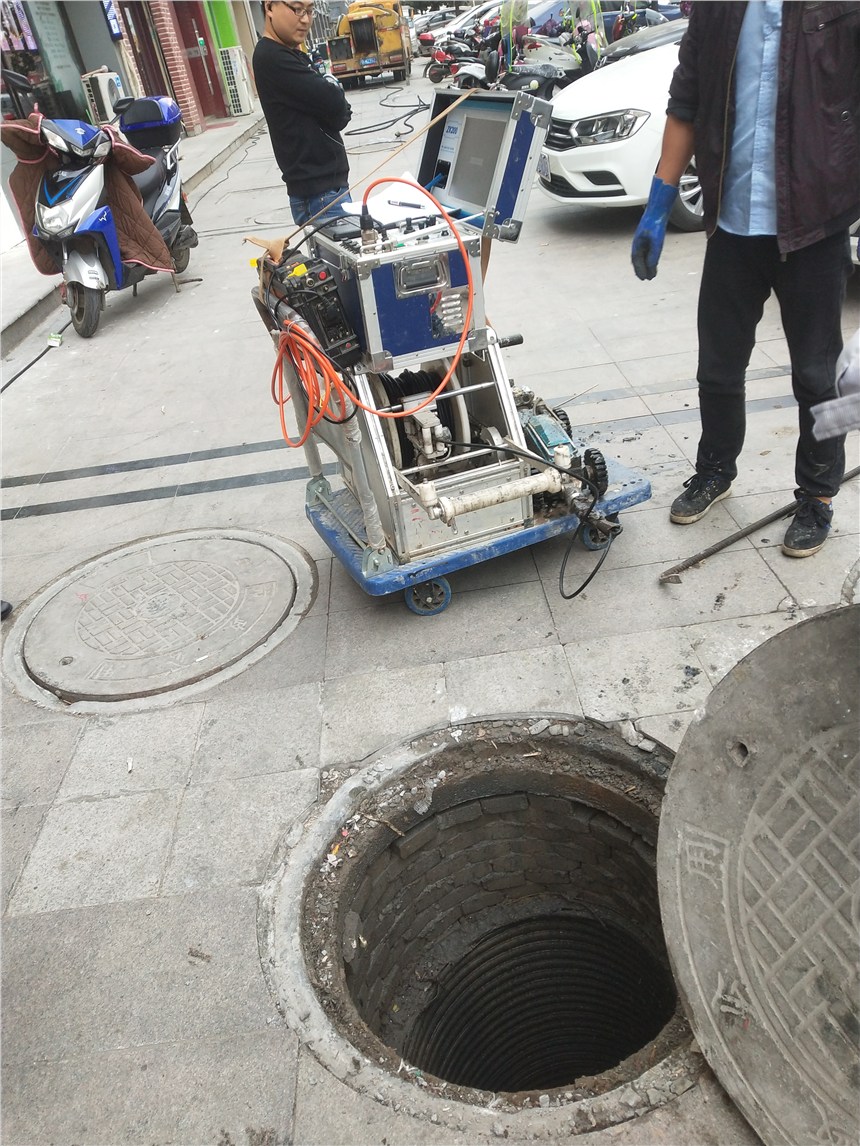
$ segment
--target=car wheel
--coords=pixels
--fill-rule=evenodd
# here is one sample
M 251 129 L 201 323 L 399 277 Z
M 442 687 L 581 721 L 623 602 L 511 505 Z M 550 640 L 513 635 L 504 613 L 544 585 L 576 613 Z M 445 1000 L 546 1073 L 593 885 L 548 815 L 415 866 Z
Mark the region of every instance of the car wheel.
M 694 158 L 680 179 L 679 194 L 668 220 L 677 229 L 688 232 L 704 230 L 703 203 L 702 191 Z

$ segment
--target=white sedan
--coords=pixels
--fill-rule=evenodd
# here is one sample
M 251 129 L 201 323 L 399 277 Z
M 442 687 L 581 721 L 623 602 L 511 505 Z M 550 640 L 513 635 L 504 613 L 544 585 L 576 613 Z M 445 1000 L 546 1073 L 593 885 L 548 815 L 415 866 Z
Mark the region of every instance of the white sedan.
M 552 102 L 551 124 L 538 165 L 539 185 L 546 194 L 559 203 L 599 206 L 644 206 L 648 200 L 652 179 L 659 159 L 670 82 L 678 59 L 678 43 L 669 43 L 619 60 L 580 78 L 556 95 Z M 682 179 L 678 198 L 669 221 L 679 229 L 691 231 L 704 229 L 701 191 L 694 160 Z

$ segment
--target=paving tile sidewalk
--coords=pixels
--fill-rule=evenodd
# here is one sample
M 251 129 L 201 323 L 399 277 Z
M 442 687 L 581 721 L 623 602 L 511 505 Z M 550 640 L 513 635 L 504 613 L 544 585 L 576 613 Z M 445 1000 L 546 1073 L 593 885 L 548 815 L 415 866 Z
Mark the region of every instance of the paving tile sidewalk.
M 477 1138 L 411 1118 L 353 1090 L 324 1070 L 279 1014 L 262 974 L 257 936 L 258 890 L 279 841 L 318 800 L 322 773 L 356 766 L 371 754 L 430 729 L 487 716 L 538 713 L 626 722 L 675 749 L 710 690 L 749 650 L 802 618 L 858 599 L 860 519 L 857 481 L 839 494 L 833 536 L 815 558 L 792 562 L 779 552 L 783 524 L 757 531 L 669 586 L 658 584 L 659 571 L 791 500 L 796 419 L 778 310 L 769 304 L 749 373 L 750 411 L 743 469 L 731 495 L 694 528 L 672 526 L 666 508 L 691 470 L 696 445 L 695 308 L 703 237 L 669 233 L 657 280 L 638 284 L 628 264 L 635 213 L 559 208 L 534 191 L 520 243 L 494 246 L 486 287 L 488 312 L 500 333 L 523 332 L 526 345 L 505 352 L 510 374 L 556 404 L 563 401 L 589 443 L 648 473 L 654 496 L 621 517 L 624 528 L 596 579 L 576 601 L 561 600 L 557 582 L 565 543 L 554 542 L 454 575 L 452 606 L 436 619 L 416 618 L 398 600 L 372 600 L 359 590 L 306 522 L 304 457 L 283 447 L 269 391 L 273 352 L 250 298 L 255 281 L 243 235 L 281 236 L 293 229 L 267 139 L 238 123 L 231 157 L 195 187 L 191 202 L 202 238 L 188 273 L 201 280 L 175 295 L 169 285 L 146 280 L 137 297 L 111 296 L 95 339 L 72 338 L 39 359 L 51 320 L 44 321 L 5 358 L 7 372 L 29 367 L 3 395 L 3 596 L 20 606 L 62 573 L 128 541 L 194 528 L 242 527 L 277 534 L 305 548 L 319 583 L 312 610 L 282 645 L 239 675 L 171 708 L 114 715 L 51 710 L 28 701 L 4 678 L 3 694 L 3 1141 L 11 1146 L 57 1143 L 264 1146 L 331 1144 L 494 1143 L 491 1119 Z M 708 1075 L 702 1085 L 652 1115 L 581 1139 L 582 1146 L 699 1143 L 752 1146 L 758 1141 Z M 387 123 L 395 112 L 379 103 L 431 98 L 430 82 L 418 79 L 398 95 L 367 88 L 350 94 L 356 129 Z M 354 177 L 363 179 L 403 142 L 386 126 L 348 139 Z M 577 548 L 567 565 L 567 587 L 578 585 L 593 568 L 595 554 Z M 860 291 L 854 282 L 845 310 L 846 334 L 859 324 Z M 3 260 L 3 295 L 19 290 L 18 270 Z M 398 175 L 416 161 L 407 149 L 386 172 Z M 851 436 L 849 465 L 857 465 L 857 435 Z

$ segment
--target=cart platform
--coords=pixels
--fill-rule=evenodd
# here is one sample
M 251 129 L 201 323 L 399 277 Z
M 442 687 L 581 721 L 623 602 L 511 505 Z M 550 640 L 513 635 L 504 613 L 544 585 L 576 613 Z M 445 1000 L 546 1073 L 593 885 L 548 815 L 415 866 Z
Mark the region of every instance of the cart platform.
M 306 507 L 306 514 L 313 527 L 359 586 L 371 596 L 383 596 L 404 590 L 409 609 L 422 615 L 434 615 L 448 606 L 451 594 L 445 575 L 576 530 L 581 519 L 572 513 L 529 527 L 514 528 L 508 533 L 367 574 L 363 571 L 363 557 L 368 545 L 359 501 L 348 489 L 342 488 L 326 496 L 327 505 L 315 498 Z M 651 497 L 650 482 L 641 473 L 630 470 L 609 457 L 606 461 L 609 480 L 608 488 L 595 505 L 594 512 L 603 517 L 611 517 Z M 598 543 L 583 537 L 586 548 L 602 549 L 610 539 Z

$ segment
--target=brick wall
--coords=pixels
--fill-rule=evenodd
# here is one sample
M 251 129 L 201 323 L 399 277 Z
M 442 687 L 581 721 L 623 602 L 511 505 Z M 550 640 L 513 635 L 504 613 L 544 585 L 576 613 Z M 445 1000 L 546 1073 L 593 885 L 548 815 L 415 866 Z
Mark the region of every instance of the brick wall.
M 182 114 L 185 127 L 189 134 L 194 135 L 199 134 L 203 129 L 203 114 L 196 96 L 172 3 L 167 0 L 150 0 L 150 8 L 161 48 Z

